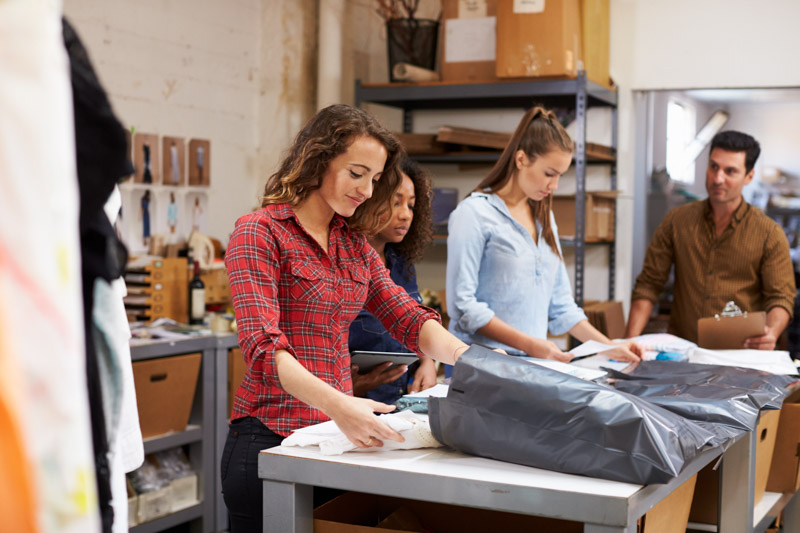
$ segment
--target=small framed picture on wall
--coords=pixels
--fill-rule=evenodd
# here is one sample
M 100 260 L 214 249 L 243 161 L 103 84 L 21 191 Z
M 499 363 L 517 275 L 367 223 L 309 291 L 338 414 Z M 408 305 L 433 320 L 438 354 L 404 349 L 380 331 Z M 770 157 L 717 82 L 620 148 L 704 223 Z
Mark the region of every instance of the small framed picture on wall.
M 154 134 L 140 133 L 134 133 L 134 155 L 133 160 L 135 168 L 134 182 L 148 184 L 160 184 L 158 135 Z
M 188 155 L 189 161 L 189 185 L 194 186 L 210 186 L 210 141 L 202 139 L 191 139 L 189 142 L 189 151 Z
M 164 136 L 162 139 L 162 173 L 164 185 L 178 186 L 186 184 L 185 145 L 185 139 L 178 137 Z

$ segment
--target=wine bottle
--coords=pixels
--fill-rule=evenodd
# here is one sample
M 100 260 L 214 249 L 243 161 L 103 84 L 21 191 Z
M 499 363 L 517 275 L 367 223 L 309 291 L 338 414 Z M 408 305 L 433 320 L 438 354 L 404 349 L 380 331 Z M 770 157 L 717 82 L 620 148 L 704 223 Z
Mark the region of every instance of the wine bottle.
M 194 273 L 193 277 L 189 284 L 189 324 L 202 324 L 205 313 L 205 286 L 200 276 L 200 266 L 197 260 L 193 261 Z

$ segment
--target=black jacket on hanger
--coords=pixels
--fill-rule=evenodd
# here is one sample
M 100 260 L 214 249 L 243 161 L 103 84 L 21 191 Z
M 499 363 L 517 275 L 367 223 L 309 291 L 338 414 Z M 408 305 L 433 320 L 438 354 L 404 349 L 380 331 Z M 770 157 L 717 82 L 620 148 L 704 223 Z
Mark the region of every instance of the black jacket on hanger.
M 64 42 L 69 58 L 73 97 L 80 210 L 79 222 L 81 250 L 87 382 L 90 407 L 92 435 L 98 490 L 98 499 L 103 531 L 110 533 L 113 521 L 108 454 L 109 447 L 102 404 L 102 396 L 97 357 L 92 338 L 93 289 L 95 280 L 101 278 L 110 282 L 123 274 L 127 258 L 127 252 L 102 208 L 119 180 L 133 172 L 124 129 L 114 114 L 106 94 L 95 73 L 85 49 L 74 29 L 66 19 L 62 19 Z

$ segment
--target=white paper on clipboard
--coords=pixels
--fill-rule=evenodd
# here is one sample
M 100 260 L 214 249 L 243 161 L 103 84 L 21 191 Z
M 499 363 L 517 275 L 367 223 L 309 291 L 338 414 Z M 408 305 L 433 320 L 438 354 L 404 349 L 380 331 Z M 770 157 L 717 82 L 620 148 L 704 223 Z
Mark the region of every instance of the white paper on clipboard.
M 495 61 L 496 57 L 496 17 L 480 17 L 482 18 L 448 19 L 445 25 L 445 62 L 451 63 L 466 62 Z

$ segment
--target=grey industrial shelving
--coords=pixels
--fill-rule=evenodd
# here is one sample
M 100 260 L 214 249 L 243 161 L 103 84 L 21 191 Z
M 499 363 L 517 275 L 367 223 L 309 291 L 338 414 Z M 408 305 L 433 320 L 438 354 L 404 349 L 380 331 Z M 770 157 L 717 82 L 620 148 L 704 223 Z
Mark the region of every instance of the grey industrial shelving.
M 131 533 L 156 533 L 178 525 L 191 522 L 193 531 L 208 533 L 225 529 L 227 520 L 221 494 L 221 481 L 218 475 L 222 449 L 227 431 L 227 355 L 229 350 L 237 346 L 236 335 L 213 335 L 203 337 L 149 342 L 131 345 L 132 362 L 198 352 L 202 354 L 201 369 L 191 411 L 189 424 L 183 432 L 145 439 L 144 449 L 147 454 L 185 445 L 189 448 L 188 456 L 193 468 L 198 475 L 199 503 L 189 507 L 130 528 Z
M 364 85 L 357 79 L 355 87 L 355 104 L 372 103 L 403 109 L 403 133 L 413 132 L 413 110 L 493 108 L 528 108 L 535 104 L 541 103 L 549 107 L 566 107 L 575 110 L 576 130 L 575 140 L 576 146 L 574 160 L 576 175 L 576 213 L 575 238 L 561 241 L 563 246 L 573 246 L 575 253 L 575 281 L 574 294 L 576 302 L 582 306 L 584 297 L 585 249 L 585 195 L 587 155 L 586 148 L 587 112 L 589 107 L 598 106 L 609 107 L 612 111 L 612 149 L 617 147 L 617 92 L 586 79 L 585 73 L 581 72 L 576 78 L 560 80 L 540 80 L 461 84 L 444 82 L 417 84 L 376 84 Z M 412 156 L 421 164 L 491 163 L 497 159 L 497 154 L 481 153 Z M 615 241 L 601 244 L 609 247 L 609 299 L 613 301 L 615 290 Z M 616 162 L 602 162 L 611 167 L 610 189 L 616 189 Z

